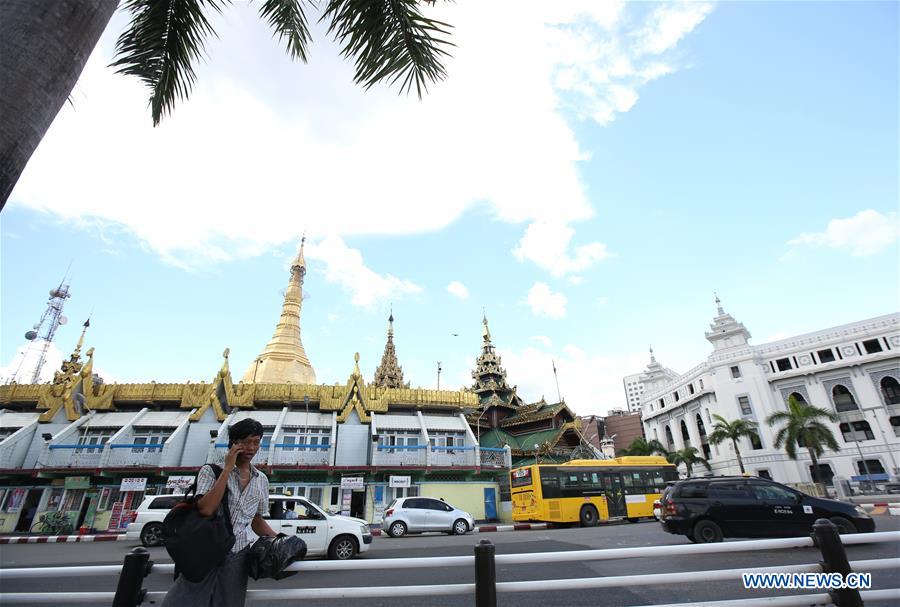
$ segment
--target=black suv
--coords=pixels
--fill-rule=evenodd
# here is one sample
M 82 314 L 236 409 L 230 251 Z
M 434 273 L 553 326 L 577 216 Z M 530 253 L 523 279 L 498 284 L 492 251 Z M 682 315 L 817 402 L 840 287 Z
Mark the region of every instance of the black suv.
M 686 536 L 694 543 L 720 542 L 725 537 L 785 537 L 806 535 L 811 532 L 813 523 L 820 518 L 828 518 L 839 528 L 840 533 L 874 532 L 874 520 L 859 506 L 834 500 L 812 497 L 775 482 L 757 477 L 726 476 L 688 479 L 677 482 L 665 497 L 661 505 L 662 524 L 665 531 Z

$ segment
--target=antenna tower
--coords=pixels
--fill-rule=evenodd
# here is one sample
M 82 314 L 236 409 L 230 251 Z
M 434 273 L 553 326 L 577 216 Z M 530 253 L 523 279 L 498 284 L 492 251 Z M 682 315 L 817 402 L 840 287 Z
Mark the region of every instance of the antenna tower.
M 69 290 L 70 286 L 65 276 L 57 288 L 50 290 L 47 306 L 40 319 L 33 327 L 33 329 L 26 332 L 25 337 L 30 343 L 23 354 L 15 373 L 8 381 L 13 381 L 18 377 L 23 365 L 32 353 L 39 349 L 38 359 L 30 380 L 32 384 L 38 383 L 41 371 L 46 361 L 46 357 L 51 343 L 59 326 L 66 324 L 68 319 L 62 314 L 65 300 L 70 297 Z

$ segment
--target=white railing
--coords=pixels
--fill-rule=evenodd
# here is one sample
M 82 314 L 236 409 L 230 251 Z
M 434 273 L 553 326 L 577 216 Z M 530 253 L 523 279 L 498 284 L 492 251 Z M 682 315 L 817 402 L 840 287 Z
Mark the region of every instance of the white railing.
M 495 546 L 485 539 L 475 546 L 475 556 L 297 562 L 285 570 L 302 572 L 389 569 L 405 571 L 415 568 L 475 567 L 475 583 L 376 587 L 310 588 L 248 591 L 247 600 L 292 600 L 296 601 L 460 595 L 475 595 L 475 607 L 496 607 L 496 593 L 575 590 L 739 580 L 746 574 L 835 572 L 843 574 L 900 569 L 900 558 L 847 561 L 843 545 L 899 542 L 900 532 L 885 532 L 840 536 L 831 521 L 821 519 L 814 525 L 813 537 L 805 537 L 720 543 L 523 554 L 494 555 Z M 790 548 L 808 548 L 815 546 L 821 551 L 821 562 L 765 567 L 566 579 L 496 582 L 496 564 L 504 565 L 615 560 L 630 558 L 670 556 L 678 558 L 695 555 L 723 553 L 743 553 Z M 133 607 L 145 600 L 160 601 L 166 592 L 146 592 L 140 587 L 148 574 L 171 576 L 175 564 L 148 565 L 149 551 L 137 547 L 127 555 L 123 566 L 55 567 L 0 569 L 0 582 L 11 579 L 36 579 L 42 581 L 51 578 L 120 575 L 117 592 L 0 593 L 0 603 L 46 603 L 67 604 L 107 601 L 118 607 Z M 695 603 L 679 603 L 677 607 L 733 605 L 806 605 L 818 603 L 833 603 L 837 605 L 861 605 L 862 600 L 900 600 L 900 587 L 895 589 L 860 591 L 843 589 L 828 593 Z
M 453 466 L 464 467 L 475 467 L 476 463 L 474 446 L 458 447 L 452 447 L 430 446 L 429 466 L 451 467 Z
M 322 466 L 328 466 L 331 462 L 333 445 L 301 445 L 289 443 L 275 443 L 274 448 L 271 465 Z
M 428 450 L 426 445 L 395 446 L 381 445 L 373 446 L 372 463 L 373 466 L 395 466 L 399 467 L 408 466 L 414 466 L 425 467 L 427 464 Z
M 115 468 L 134 467 L 159 467 L 164 449 L 164 443 L 137 444 L 131 443 L 122 443 L 118 444 L 108 444 L 108 455 L 104 460 L 103 467 Z
M 50 444 L 45 446 L 45 451 L 41 459 L 41 466 L 49 468 L 99 468 L 105 446 L 100 444 L 92 445 L 66 444 Z

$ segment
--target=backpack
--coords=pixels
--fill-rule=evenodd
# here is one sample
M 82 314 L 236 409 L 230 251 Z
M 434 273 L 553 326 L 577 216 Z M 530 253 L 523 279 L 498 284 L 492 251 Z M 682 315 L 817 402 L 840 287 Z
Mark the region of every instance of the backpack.
M 198 512 L 196 491 L 197 485 L 196 479 L 185 495 L 184 499 L 173 507 L 163 520 L 162 534 L 165 547 L 175 564 L 175 578 L 180 574 L 193 583 L 200 582 L 216 567 L 224 562 L 235 542 L 228 505 L 228 492 L 227 487 L 217 511 L 207 518 Z M 217 480 L 222 472 L 222 468 L 214 464 L 209 464 Z

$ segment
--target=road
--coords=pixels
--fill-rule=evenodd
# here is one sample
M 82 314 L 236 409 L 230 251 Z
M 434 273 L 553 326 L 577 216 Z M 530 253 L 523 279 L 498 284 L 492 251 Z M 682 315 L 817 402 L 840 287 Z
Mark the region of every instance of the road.
M 473 545 L 486 538 L 496 545 L 497 554 L 527 553 L 663 545 L 689 544 L 685 538 L 666 534 L 655 521 L 635 524 L 616 524 L 587 529 L 575 528 L 452 536 L 432 535 L 400 538 L 376 537 L 370 552 L 363 557 L 368 560 L 413 557 L 473 555 Z M 818 562 L 820 553 L 814 549 L 784 549 L 764 552 L 682 557 L 653 557 L 582 563 L 556 563 L 497 567 L 497 581 L 544 580 L 722 569 L 743 569 Z M 503 607 L 595 606 L 599 605 L 624 606 L 736 599 L 792 593 L 788 591 L 746 591 L 739 581 L 730 581 L 574 591 L 562 593 L 553 590 L 498 595 L 498 604 Z M 263 580 L 251 583 L 251 589 L 418 585 L 473 583 L 474 575 L 472 567 L 445 567 L 424 569 L 339 572 L 303 572 L 282 581 Z M 3 568 L 100 564 L 120 564 L 125 554 L 135 545 L 128 542 L 0 545 L 0 558 Z M 303 600 L 304 607 L 408 607 L 429 606 L 470 607 L 475 603 L 472 596 L 432 596 L 403 599 Z M 8 580 L 3 582 L 2 592 L 65 591 L 114 591 L 116 579 L 108 577 L 52 579 L 42 580 Z M 897 543 L 847 546 L 849 560 L 898 557 L 900 550 Z M 874 588 L 897 587 L 898 571 L 874 572 Z M 900 531 L 900 517 L 876 516 L 877 531 Z M 151 575 L 144 586 L 150 590 L 166 590 L 172 582 L 168 576 Z M 150 557 L 156 562 L 171 562 L 163 548 L 152 548 Z M 257 601 L 251 605 L 284 606 L 285 602 Z

